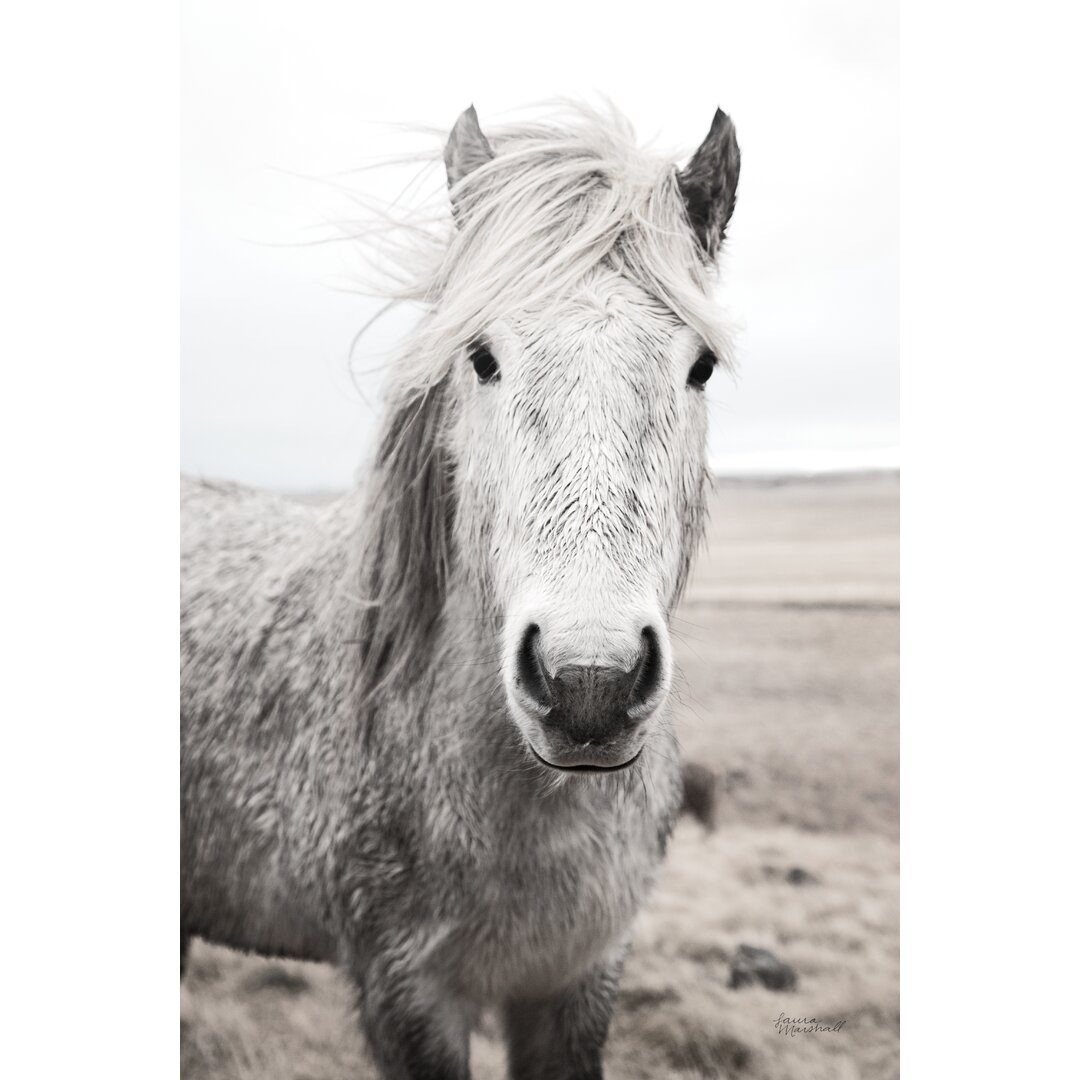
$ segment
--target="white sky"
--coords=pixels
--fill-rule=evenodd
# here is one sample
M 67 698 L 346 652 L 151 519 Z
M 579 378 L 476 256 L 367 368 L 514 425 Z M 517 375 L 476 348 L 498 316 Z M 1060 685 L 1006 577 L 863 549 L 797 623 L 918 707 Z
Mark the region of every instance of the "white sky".
M 711 457 L 731 469 L 892 462 L 898 442 L 897 287 L 898 154 L 896 9 L 892 3 L 745 0 L 736 4 L 658 5 L 551 3 L 513 10 L 510 4 L 439 5 L 347 3 L 185 0 L 182 149 L 183 177 L 182 469 L 284 489 L 343 486 L 365 458 L 377 417 L 377 374 L 360 378 L 363 396 L 350 379 L 348 353 L 353 336 L 375 309 L 374 302 L 340 289 L 350 259 L 341 245 L 297 247 L 341 207 L 313 177 L 333 176 L 417 144 L 379 124 L 449 125 L 473 101 L 483 120 L 552 96 L 607 95 L 630 117 L 641 138 L 692 152 L 705 135 L 717 104 L 736 121 L 743 162 L 738 205 L 729 235 L 722 300 L 738 326 L 739 379 L 711 381 Z M 370 336 L 358 361 L 376 365 L 373 350 L 388 349 L 408 321 L 398 316 Z

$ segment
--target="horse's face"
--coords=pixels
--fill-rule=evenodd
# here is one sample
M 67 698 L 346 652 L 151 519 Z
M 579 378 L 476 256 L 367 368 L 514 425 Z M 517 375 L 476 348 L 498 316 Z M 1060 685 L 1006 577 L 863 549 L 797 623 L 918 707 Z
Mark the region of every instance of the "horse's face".
M 452 437 L 457 479 L 459 551 L 499 628 L 502 679 L 511 715 L 536 756 L 555 768 L 595 770 L 625 766 L 638 756 L 670 688 L 672 662 L 667 620 L 700 532 L 705 477 L 706 404 L 703 389 L 716 361 L 697 334 L 634 285 L 612 272 L 597 272 L 567 301 L 542 311 L 509 313 L 484 331 L 462 357 L 454 376 L 457 417 Z

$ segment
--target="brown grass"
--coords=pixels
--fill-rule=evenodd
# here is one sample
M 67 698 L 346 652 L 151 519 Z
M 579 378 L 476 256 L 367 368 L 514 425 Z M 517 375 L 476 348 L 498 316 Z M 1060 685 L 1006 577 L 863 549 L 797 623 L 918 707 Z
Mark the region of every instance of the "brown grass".
M 674 625 L 682 674 L 680 720 L 685 757 L 713 767 L 723 778 L 718 830 L 710 835 L 692 820 L 680 823 L 659 885 L 638 926 L 606 1057 L 611 1079 L 738 1077 L 750 1080 L 847 1080 L 896 1077 L 899 1071 L 898 764 L 898 484 L 893 477 L 778 485 L 723 485 L 714 496 L 710 544 Z M 303 1080 L 376 1079 L 355 1025 L 350 987 L 328 966 L 261 960 L 196 942 L 181 991 L 181 1071 L 186 1080 Z M 740 943 L 769 948 L 799 974 L 795 992 L 728 988 L 729 961 Z M 490 1018 L 472 1041 L 477 1080 L 503 1076 L 503 1058 Z M 783 1037 L 773 1024 L 780 1013 L 845 1024 L 841 1031 Z M 797 866 L 813 876 L 809 884 L 789 882 L 788 871 Z

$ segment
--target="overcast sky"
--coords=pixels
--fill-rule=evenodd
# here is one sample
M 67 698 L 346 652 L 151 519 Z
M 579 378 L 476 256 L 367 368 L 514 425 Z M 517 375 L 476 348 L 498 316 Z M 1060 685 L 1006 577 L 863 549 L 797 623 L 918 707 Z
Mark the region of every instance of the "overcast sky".
M 710 382 L 712 459 L 728 469 L 893 462 L 898 438 L 897 253 L 898 182 L 896 9 L 891 3 L 746 0 L 736 4 L 713 3 L 687 23 L 687 6 L 550 3 L 529 6 L 396 4 L 185 0 L 182 147 L 183 179 L 182 469 L 283 489 L 343 486 L 365 459 L 377 416 L 378 372 L 350 378 L 349 346 L 375 304 L 342 288 L 350 263 L 341 245 L 303 246 L 340 207 L 317 178 L 334 178 L 379 156 L 417 146 L 416 139 L 379 125 L 414 123 L 448 127 L 471 101 L 483 120 L 552 96 L 608 95 L 656 146 L 694 151 L 719 104 L 736 122 L 743 159 L 738 205 L 730 231 L 721 300 L 738 326 L 739 380 L 718 377 Z M 403 315 L 378 328 L 356 362 L 370 369 L 408 323 Z M 349 185 L 386 183 L 353 173 Z

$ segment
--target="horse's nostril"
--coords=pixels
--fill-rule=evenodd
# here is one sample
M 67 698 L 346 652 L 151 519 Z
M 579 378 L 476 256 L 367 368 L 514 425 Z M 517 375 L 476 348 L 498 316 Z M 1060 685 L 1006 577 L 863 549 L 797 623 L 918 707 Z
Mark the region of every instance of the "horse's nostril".
M 631 690 L 631 710 L 640 709 L 651 701 L 660 687 L 663 674 L 662 658 L 657 634 L 652 627 L 645 627 L 642 632 L 642 646 L 640 658 L 634 672 L 634 679 Z
M 517 654 L 517 679 L 521 688 L 536 706 L 543 711 L 550 710 L 554 704 L 551 684 L 540 649 L 540 627 L 533 623 L 528 628 L 522 638 Z

